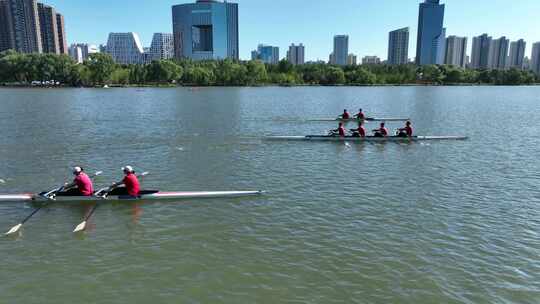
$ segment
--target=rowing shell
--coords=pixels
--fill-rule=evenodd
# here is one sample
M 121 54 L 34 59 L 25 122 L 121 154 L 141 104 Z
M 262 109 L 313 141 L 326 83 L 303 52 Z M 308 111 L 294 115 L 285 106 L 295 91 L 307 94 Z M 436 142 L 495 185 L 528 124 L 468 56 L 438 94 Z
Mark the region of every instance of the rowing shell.
M 59 195 L 55 197 L 54 201 L 69 202 L 96 201 L 122 201 L 127 200 L 134 201 L 138 200 L 143 201 L 164 200 L 187 199 L 218 198 L 228 198 L 250 196 L 263 194 L 263 191 L 222 191 L 200 192 L 164 192 L 153 190 L 148 190 L 144 191 L 141 191 L 141 196 L 135 197 L 124 195 L 111 195 L 104 198 L 93 196 L 65 196 Z M 37 194 L 19 194 L 11 195 L 0 195 L 0 202 L 32 201 L 41 202 L 49 201 L 48 199 Z
M 367 142 L 401 142 L 422 141 L 445 140 L 465 140 L 469 137 L 459 136 L 424 136 L 402 137 L 395 136 L 383 137 L 376 137 L 372 136 L 360 137 L 347 136 L 343 137 L 336 136 L 312 135 L 308 135 L 306 136 L 268 136 L 264 139 L 268 140 L 285 141 L 344 141 Z
M 363 120 L 356 118 L 342 119 L 344 118 L 335 118 L 333 119 L 316 119 L 310 120 L 308 121 L 317 122 L 342 122 L 346 123 L 351 122 L 359 122 Z M 407 118 L 394 118 L 391 117 L 387 118 L 366 118 L 362 121 L 373 122 L 390 122 L 395 121 L 393 122 L 404 121 L 408 121 L 411 119 Z

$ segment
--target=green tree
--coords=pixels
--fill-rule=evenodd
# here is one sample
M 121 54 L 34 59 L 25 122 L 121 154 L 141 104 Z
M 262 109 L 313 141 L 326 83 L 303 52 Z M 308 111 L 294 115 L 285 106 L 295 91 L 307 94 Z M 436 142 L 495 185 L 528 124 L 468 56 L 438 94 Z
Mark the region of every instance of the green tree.
M 116 65 L 114 61 L 110 55 L 102 53 L 96 53 L 90 55 L 88 59 L 83 63 L 88 69 L 90 76 L 90 80 L 93 85 L 102 85 L 106 84 L 109 80 L 112 73 L 115 69 Z
M 154 61 L 146 66 L 147 72 L 147 80 L 151 82 L 162 83 L 177 81 L 182 78 L 183 68 L 172 61 L 168 60 L 161 60 L 159 61 Z
M 348 84 L 365 85 L 371 85 L 376 83 L 377 81 L 377 76 L 373 73 L 361 67 L 345 73 L 345 76 Z
M 345 75 L 342 69 L 338 67 L 331 66 L 326 68 L 323 79 L 321 79 L 321 84 L 329 85 L 344 84 L 345 82 Z

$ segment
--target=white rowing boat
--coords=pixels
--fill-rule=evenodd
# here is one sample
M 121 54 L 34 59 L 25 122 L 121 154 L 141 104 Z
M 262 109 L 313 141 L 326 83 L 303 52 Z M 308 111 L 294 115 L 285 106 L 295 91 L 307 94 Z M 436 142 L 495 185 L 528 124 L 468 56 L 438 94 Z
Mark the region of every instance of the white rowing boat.
M 386 118 L 366 118 L 362 121 L 367 122 L 391 122 L 408 121 L 411 119 L 407 118 L 396 118 L 388 117 Z M 351 122 L 358 122 L 362 119 L 354 118 L 345 119 L 341 118 L 336 118 L 332 119 L 312 119 L 307 121 L 316 122 L 342 122 L 346 123 Z
M 336 136 L 328 135 L 309 135 L 305 136 L 269 136 L 265 137 L 266 140 L 285 141 L 336 141 L 340 142 L 344 141 L 365 142 L 410 142 L 423 141 L 446 140 L 465 140 L 469 137 L 461 136 L 424 136 L 402 137 L 395 136 L 381 137 L 370 136 L 362 137 L 345 136 L 345 137 Z
M 259 195 L 264 194 L 264 191 L 212 191 L 190 192 L 163 192 L 156 190 L 146 190 L 141 192 L 140 196 L 135 197 L 124 195 L 110 195 L 105 198 L 97 196 L 65 196 L 60 193 L 54 197 L 54 201 L 67 202 L 101 201 L 113 201 L 138 200 L 143 201 L 166 200 L 194 199 L 211 198 L 228 198 Z M 51 200 L 38 194 L 15 194 L 13 195 L 7 194 L 5 195 L 0 195 L 0 202 L 17 202 L 22 201 L 31 202 L 29 201 L 44 202 Z

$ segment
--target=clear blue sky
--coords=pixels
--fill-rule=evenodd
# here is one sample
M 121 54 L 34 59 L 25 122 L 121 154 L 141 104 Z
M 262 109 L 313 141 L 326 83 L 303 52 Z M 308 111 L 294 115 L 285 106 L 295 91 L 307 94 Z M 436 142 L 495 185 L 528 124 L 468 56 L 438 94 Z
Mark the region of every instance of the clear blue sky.
M 306 60 L 328 59 L 328 54 L 332 51 L 333 35 L 338 34 L 348 34 L 350 38 L 350 51 L 362 57 L 366 55 L 377 55 L 386 60 L 388 34 L 390 30 L 409 26 L 411 31 L 409 57 L 415 56 L 418 9 L 419 0 L 235 0 L 239 5 L 240 56 L 244 59 L 250 58 L 250 52 L 260 43 L 270 44 L 280 47 L 280 56 L 284 57 L 289 44 L 302 42 L 306 47 Z M 153 32 L 172 32 L 171 6 L 175 4 L 187 3 L 195 1 L 166 0 L 42 0 L 40 1 L 53 6 L 65 16 L 68 42 L 105 43 L 109 32 L 135 32 L 139 34 L 144 46 L 149 46 Z M 469 36 L 469 49 L 471 49 L 472 37 L 486 32 L 495 37 L 506 36 L 513 41 L 523 37 L 527 42 L 527 56 L 530 56 L 532 42 L 540 41 L 540 0 L 441 0 L 446 4 L 445 23 L 448 35 Z

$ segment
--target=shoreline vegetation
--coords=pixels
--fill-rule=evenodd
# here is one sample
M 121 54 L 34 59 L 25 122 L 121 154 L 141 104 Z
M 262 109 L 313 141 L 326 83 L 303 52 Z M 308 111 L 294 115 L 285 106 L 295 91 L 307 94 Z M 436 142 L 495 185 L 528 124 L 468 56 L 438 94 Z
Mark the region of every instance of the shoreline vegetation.
M 45 54 L 22 54 L 11 50 L 0 53 L 0 85 L 12 87 L 167 87 L 186 86 L 190 87 L 213 86 L 396 86 L 439 85 L 540 85 L 540 78 L 530 71 L 512 68 L 507 70 L 475 70 L 446 65 L 429 65 L 419 67 L 413 64 L 394 66 L 380 64 L 376 65 L 335 66 L 323 63 L 311 63 L 295 66 L 284 60 L 276 64 L 265 64 L 260 61 L 242 61 L 224 60 L 194 61 L 186 59 L 178 60 L 162 60 L 143 65 L 124 65 L 116 64 L 110 55 L 101 53 L 93 54 L 82 64 L 78 64 L 67 55 Z

